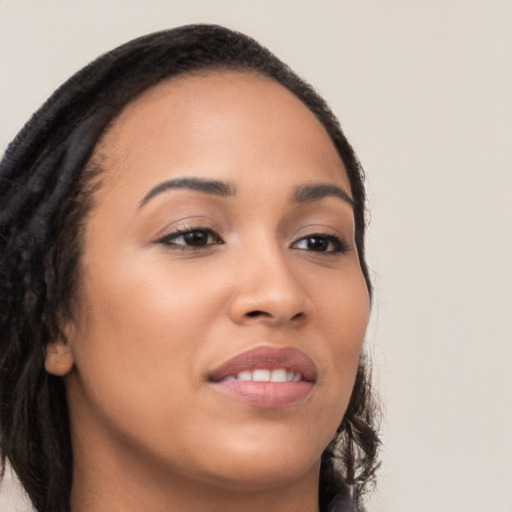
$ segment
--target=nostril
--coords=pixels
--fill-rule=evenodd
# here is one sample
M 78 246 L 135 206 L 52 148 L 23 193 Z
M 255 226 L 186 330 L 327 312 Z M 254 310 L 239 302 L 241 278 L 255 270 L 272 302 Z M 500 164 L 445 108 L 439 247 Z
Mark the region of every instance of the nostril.
M 301 319 L 305 316 L 304 313 L 300 312 L 298 313 L 292 317 L 292 320 L 297 320 Z
M 256 311 L 251 311 L 247 313 L 247 316 L 250 317 L 254 317 L 261 316 L 266 314 L 265 312 L 258 310 L 254 310 Z

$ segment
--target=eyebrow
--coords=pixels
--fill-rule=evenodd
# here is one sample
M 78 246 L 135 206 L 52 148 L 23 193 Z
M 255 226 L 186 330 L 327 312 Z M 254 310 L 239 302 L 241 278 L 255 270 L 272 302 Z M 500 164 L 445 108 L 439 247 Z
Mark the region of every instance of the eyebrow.
M 184 189 L 196 191 L 212 195 L 224 197 L 233 196 L 236 192 L 236 188 L 234 184 L 227 182 L 190 177 L 191 178 L 181 178 L 165 181 L 157 185 L 148 192 L 139 204 L 139 208 L 143 206 L 154 197 L 170 189 Z
M 353 208 L 355 205 L 354 201 L 347 192 L 346 192 L 341 188 L 335 185 L 326 183 L 317 183 L 313 184 L 308 184 L 299 186 L 294 189 L 293 198 L 295 202 L 301 203 L 317 201 L 327 197 L 335 197 L 340 199 L 348 204 Z

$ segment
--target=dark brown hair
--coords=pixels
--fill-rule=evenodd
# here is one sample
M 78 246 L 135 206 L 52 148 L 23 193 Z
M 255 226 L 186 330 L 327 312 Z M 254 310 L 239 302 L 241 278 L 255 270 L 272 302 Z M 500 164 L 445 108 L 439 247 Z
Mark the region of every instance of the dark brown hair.
M 111 122 L 124 106 L 148 88 L 169 77 L 209 69 L 229 69 L 255 72 L 277 81 L 298 97 L 324 125 L 346 168 L 353 196 L 357 246 L 362 270 L 371 294 L 371 285 L 364 252 L 365 214 L 364 178 L 360 164 L 334 116 L 318 94 L 269 51 L 247 36 L 218 26 L 192 25 L 152 34 L 134 40 L 100 57 L 80 71 L 59 88 L 30 120 L 9 146 L 0 165 L 0 446 L 2 464 L 9 460 L 38 512 L 69 512 L 69 498 L 72 481 L 72 450 L 65 390 L 62 379 L 48 374 L 44 368 L 45 347 L 62 335 L 59 329 L 63 319 L 72 318 L 81 250 L 81 229 L 90 204 L 94 174 L 101 171 L 88 164 L 99 140 Z M 321 510 L 356 510 L 365 487 L 373 478 L 379 441 L 376 431 L 376 409 L 372 398 L 367 363 L 362 355 L 348 409 L 334 438 L 322 455 L 319 501 Z

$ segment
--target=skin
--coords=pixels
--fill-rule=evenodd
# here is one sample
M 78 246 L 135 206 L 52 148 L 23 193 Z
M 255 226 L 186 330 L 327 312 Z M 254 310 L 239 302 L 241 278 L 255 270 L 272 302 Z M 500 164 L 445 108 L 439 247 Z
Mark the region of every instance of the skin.
M 354 243 L 354 220 L 351 205 L 336 195 L 300 203 L 292 199 L 295 187 L 319 182 L 334 185 L 350 196 L 350 185 L 343 165 L 323 126 L 301 102 L 278 83 L 253 74 L 227 71 L 181 77 L 160 83 L 125 107 L 99 145 L 95 157 L 104 168 L 94 207 L 86 221 L 78 305 L 74 321 L 63 327 L 68 341 L 50 346 L 46 361 L 47 372 L 66 377 L 74 453 L 74 480 L 71 499 L 73 512 L 190 511 L 317 511 L 319 459 L 341 420 L 349 400 L 369 314 L 369 299 Z M 209 372 L 235 356 L 255 347 L 296 347 L 313 360 L 318 376 L 310 394 L 298 403 L 269 410 L 223 395 L 208 380 Z M 168 189 L 140 203 L 154 187 L 167 180 L 186 177 L 220 180 L 236 187 L 236 194 L 225 197 L 189 189 Z M 204 246 L 188 247 L 183 237 L 166 235 L 193 228 L 212 229 Z M 307 238 L 319 233 L 326 250 L 312 250 Z M 343 239 L 344 251 L 338 250 L 334 237 Z

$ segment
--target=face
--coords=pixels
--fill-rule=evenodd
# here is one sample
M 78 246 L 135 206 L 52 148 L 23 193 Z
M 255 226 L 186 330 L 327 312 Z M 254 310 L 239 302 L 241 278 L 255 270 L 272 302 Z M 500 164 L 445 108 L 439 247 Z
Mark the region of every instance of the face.
M 307 474 L 318 474 L 319 458 L 340 423 L 349 399 L 369 314 L 369 300 L 354 241 L 354 220 L 346 171 L 323 126 L 303 104 L 282 86 L 265 78 L 237 72 L 220 72 L 185 77 L 159 84 L 126 107 L 102 141 L 96 155 L 104 170 L 85 228 L 77 312 L 73 323 L 65 326 L 69 349 L 60 368 L 47 357 L 47 371 L 66 376 L 76 464 L 87 459 L 87 447 L 94 446 L 96 464 L 139 467 L 185 480 L 249 489 L 291 482 Z

